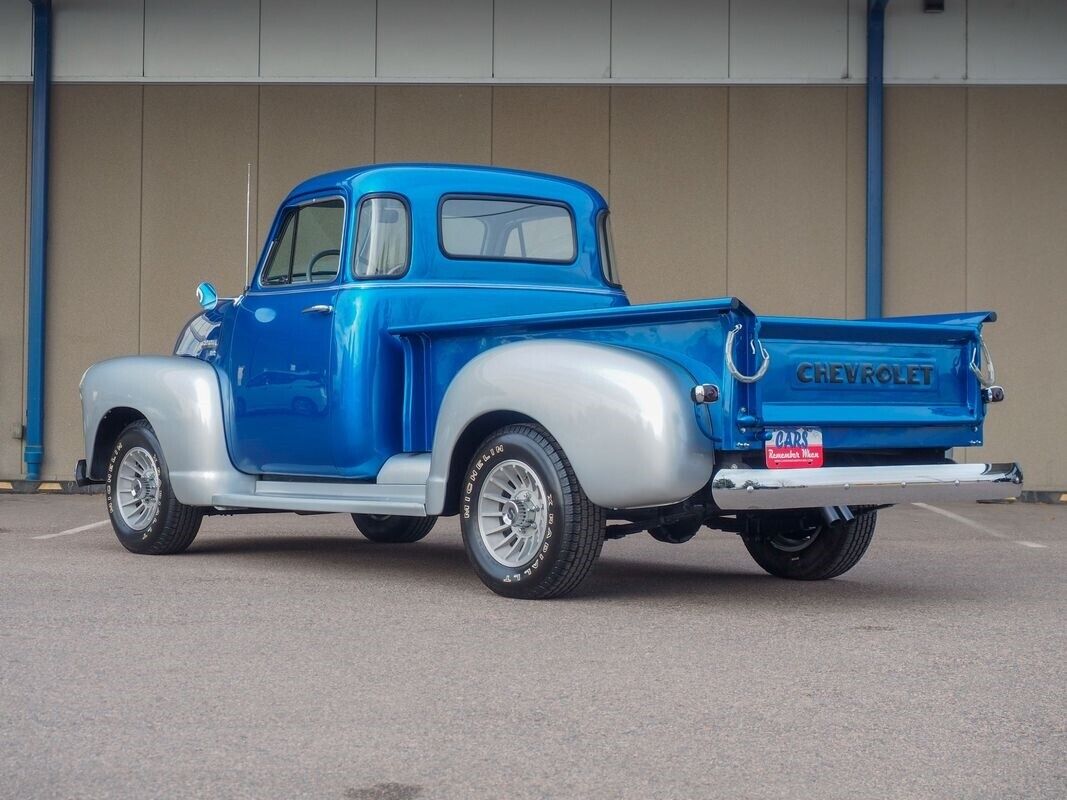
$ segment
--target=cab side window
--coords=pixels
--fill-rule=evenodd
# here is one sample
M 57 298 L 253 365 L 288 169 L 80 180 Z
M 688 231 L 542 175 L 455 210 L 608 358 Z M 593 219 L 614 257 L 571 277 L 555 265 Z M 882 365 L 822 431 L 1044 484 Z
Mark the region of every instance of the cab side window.
M 338 274 L 344 222 L 344 203 L 339 197 L 296 207 L 287 212 L 262 275 L 261 284 L 265 286 L 331 282 Z

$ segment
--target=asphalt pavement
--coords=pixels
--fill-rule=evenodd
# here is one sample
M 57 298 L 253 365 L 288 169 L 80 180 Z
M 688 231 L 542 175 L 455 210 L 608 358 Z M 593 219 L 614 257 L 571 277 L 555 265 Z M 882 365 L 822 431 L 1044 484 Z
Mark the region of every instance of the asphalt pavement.
M 504 600 L 485 589 L 468 566 L 455 519 L 442 520 L 425 541 L 411 545 L 375 545 L 361 538 L 347 516 L 262 515 L 208 518 L 188 553 L 158 558 L 124 552 L 106 523 L 102 497 L 0 495 L 0 798 L 335 798 L 343 800 L 586 798 L 848 798 L 1067 798 L 1067 581 L 1067 507 L 1030 505 L 905 506 L 884 511 L 866 559 L 842 578 L 820 583 L 791 583 L 763 575 L 735 536 L 705 531 L 687 545 L 664 545 L 643 534 L 607 544 L 592 578 L 571 598 L 544 602 Z

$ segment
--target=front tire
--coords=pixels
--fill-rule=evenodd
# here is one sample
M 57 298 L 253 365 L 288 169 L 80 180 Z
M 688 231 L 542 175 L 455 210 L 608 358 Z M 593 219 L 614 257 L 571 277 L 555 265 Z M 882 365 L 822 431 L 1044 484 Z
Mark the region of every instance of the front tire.
M 113 528 L 120 543 L 130 552 L 152 555 L 174 554 L 184 551 L 196 537 L 203 518 L 203 509 L 183 504 L 174 496 L 161 446 L 147 420 L 138 420 L 126 427 L 116 441 L 109 460 L 105 490 L 108 511 Z
M 387 515 L 357 514 L 352 513 L 352 518 L 357 528 L 364 537 L 375 543 L 412 543 L 423 539 L 433 527 L 437 518 L 433 516 L 427 517 L 410 517 Z
M 562 448 L 544 428 L 535 424 L 516 424 L 502 428 L 485 440 L 474 455 L 461 484 L 461 526 L 468 557 L 481 580 L 495 593 L 512 598 L 544 599 L 562 596 L 576 589 L 589 573 L 603 545 L 606 522 L 605 510 L 592 503 L 583 491 Z
M 873 537 L 878 513 L 873 510 L 860 513 L 847 523 L 832 525 L 824 524 L 803 528 L 798 524 L 795 529 L 783 527 L 760 536 L 744 538 L 745 546 L 757 564 L 773 576 L 796 580 L 823 580 L 837 577 L 854 567 L 864 555 Z

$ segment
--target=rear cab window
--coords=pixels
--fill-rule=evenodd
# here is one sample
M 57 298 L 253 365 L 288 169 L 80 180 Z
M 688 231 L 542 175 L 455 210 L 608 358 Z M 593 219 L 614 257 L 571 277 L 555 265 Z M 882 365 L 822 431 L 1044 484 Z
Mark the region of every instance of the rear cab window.
M 450 258 L 571 264 L 577 259 L 576 231 L 573 212 L 564 204 L 555 201 L 506 197 L 449 195 L 443 198 L 439 207 L 439 235 L 441 251 Z

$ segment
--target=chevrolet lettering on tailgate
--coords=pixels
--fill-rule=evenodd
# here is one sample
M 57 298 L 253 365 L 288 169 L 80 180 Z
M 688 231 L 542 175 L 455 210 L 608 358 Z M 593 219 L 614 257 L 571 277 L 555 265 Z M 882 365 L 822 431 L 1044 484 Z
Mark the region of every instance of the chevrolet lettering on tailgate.
M 931 386 L 935 365 L 914 363 L 903 364 L 897 363 L 801 362 L 796 369 L 796 379 L 802 383 L 819 383 L 899 386 Z

